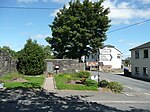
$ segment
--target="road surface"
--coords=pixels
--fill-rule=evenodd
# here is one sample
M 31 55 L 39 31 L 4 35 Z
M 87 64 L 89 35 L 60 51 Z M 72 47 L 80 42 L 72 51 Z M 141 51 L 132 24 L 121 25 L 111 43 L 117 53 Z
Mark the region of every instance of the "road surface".
M 132 92 L 141 94 L 145 94 L 150 95 L 150 82 L 146 82 L 146 81 L 139 80 L 132 78 L 123 76 L 123 75 L 108 73 L 101 73 L 100 71 L 100 80 L 105 79 L 110 81 L 114 81 L 119 82 L 124 85 L 125 89 L 124 91 L 127 92 L 133 93 Z M 91 72 L 93 76 L 94 75 L 98 75 L 98 72 Z

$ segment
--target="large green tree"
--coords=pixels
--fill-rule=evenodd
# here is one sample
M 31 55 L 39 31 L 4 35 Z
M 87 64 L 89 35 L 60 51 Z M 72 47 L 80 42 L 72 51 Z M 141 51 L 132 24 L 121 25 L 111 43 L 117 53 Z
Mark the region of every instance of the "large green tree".
M 106 32 L 110 26 L 110 21 L 108 17 L 109 12 L 109 8 L 105 9 L 102 5 L 103 1 L 105 0 L 100 0 L 97 2 L 92 2 L 89 0 L 84 0 L 82 3 L 80 0 L 76 0 L 76 1 L 72 2 L 74 1 L 69 2 L 69 8 L 66 8 L 66 6 L 63 7 L 63 9 L 59 10 L 52 24 L 53 25 L 48 25 L 51 27 L 52 33 L 52 37 L 47 37 L 46 40 L 51 46 L 52 50 L 54 54 L 57 58 L 64 58 L 81 59 L 81 56 L 85 55 L 87 56 L 92 52 L 96 52 L 98 48 L 100 48 L 105 40 L 106 40 Z
M 45 55 L 45 57 L 46 59 L 50 59 L 54 58 L 53 54 L 51 50 L 51 48 L 48 44 L 47 46 L 43 46 L 44 51 Z
M 18 70 L 19 72 L 24 74 L 27 75 L 38 75 L 43 74 L 43 73 L 45 69 L 45 55 L 43 47 L 36 42 L 37 41 L 32 41 L 32 39 L 28 39 L 27 42 L 22 50 L 19 52 L 18 59 L 19 63 L 18 61 Z

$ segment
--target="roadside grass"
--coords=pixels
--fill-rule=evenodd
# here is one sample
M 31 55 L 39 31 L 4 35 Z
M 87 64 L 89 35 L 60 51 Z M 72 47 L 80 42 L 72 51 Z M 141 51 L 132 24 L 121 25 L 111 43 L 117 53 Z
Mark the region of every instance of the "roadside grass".
M 58 76 L 60 75 L 55 75 L 55 77 L 56 85 L 57 89 L 62 90 L 83 90 L 84 91 L 89 90 L 94 91 L 98 91 L 98 88 L 94 86 L 88 86 L 81 84 L 75 84 L 67 83 L 67 78 L 63 77 Z
M 44 75 L 41 75 L 37 77 L 38 76 L 26 76 L 18 73 L 14 73 L 12 74 L 7 74 L 6 76 L 0 77 L 0 81 L 3 82 L 4 82 L 4 87 L 9 88 L 39 88 L 39 90 L 42 86 L 44 82 Z M 21 82 L 15 81 L 14 78 L 15 79 L 19 79 L 17 78 L 21 78 L 27 81 L 25 82 Z M 13 81 L 10 80 L 13 80 Z
M 6 82 L 12 79 L 20 78 L 24 78 L 24 75 L 20 74 L 16 72 L 17 73 L 11 73 L 4 76 L 0 77 L 0 81 L 2 81 Z

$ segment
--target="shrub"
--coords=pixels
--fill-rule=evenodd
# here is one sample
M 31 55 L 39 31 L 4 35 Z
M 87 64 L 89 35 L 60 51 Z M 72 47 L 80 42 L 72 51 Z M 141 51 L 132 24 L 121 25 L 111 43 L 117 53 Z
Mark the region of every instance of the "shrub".
M 105 87 L 110 83 L 106 80 L 102 80 L 101 82 L 100 80 L 100 87 Z
M 65 74 L 63 77 L 67 79 L 67 83 L 70 83 L 72 78 L 70 74 Z
M 4 83 L 5 81 L 2 79 L 0 79 L 0 83 Z
M 110 82 L 107 87 L 109 89 L 113 92 L 116 93 L 121 93 L 123 89 L 123 85 L 117 82 Z
M 97 87 L 98 83 L 96 81 L 89 79 L 87 79 L 84 83 L 84 85 L 89 86 L 93 86 Z
M 85 71 L 81 71 L 77 73 L 76 72 L 77 77 L 82 78 L 87 78 L 91 75 L 90 72 Z
M 55 74 L 59 77 L 64 77 L 64 74 Z
M 20 52 L 19 50 L 18 59 L 18 63 L 17 65 L 19 73 L 21 73 L 27 75 L 39 75 L 43 74 L 44 71 L 46 66 L 45 65 L 45 59 L 43 47 L 36 42 L 37 41 L 32 41 L 32 39 L 29 39 L 22 50 Z

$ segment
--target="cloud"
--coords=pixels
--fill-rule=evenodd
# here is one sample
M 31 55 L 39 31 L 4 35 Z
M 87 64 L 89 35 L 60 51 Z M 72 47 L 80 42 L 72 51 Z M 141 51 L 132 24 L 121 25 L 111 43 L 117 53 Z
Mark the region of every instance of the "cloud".
M 150 18 L 150 8 L 148 9 L 138 9 L 137 6 L 134 5 L 130 3 L 126 2 L 119 2 L 119 3 L 116 1 L 112 1 L 108 0 L 103 3 L 103 4 L 105 8 L 106 8 L 110 7 L 110 11 L 109 16 L 111 18 L 112 22 L 112 24 L 130 24 L 132 19 L 146 19 Z
M 32 26 L 35 25 L 31 22 L 29 22 L 25 25 L 30 26 Z
M 138 45 L 140 43 L 138 42 L 132 42 L 124 38 L 120 38 L 122 39 L 118 40 L 119 43 L 124 45 L 127 46 L 133 47 Z
M 150 8 L 144 9 L 146 8 L 138 8 L 138 4 L 137 3 L 140 3 L 142 1 L 145 3 L 150 3 L 150 0 L 140 0 L 136 1 L 136 3 L 134 2 L 129 2 L 131 1 L 127 2 L 127 1 L 121 2 L 118 0 L 105 0 L 103 4 L 105 8 L 106 8 L 110 7 L 110 11 L 109 15 L 108 15 L 111 20 L 112 20 L 111 23 L 113 25 L 125 24 L 129 24 L 133 23 L 134 18 L 135 19 L 138 20 L 149 19 L 150 17 Z M 69 0 L 51 0 L 54 2 L 58 2 L 63 3 L 68 5 Z M 56 16 L 56 13 L 60 10 L 58 9 L 54 10 L 50 15 L 51 16 Z M 91 1 L 95 2 L 99 0 L 91 0 Z M 139 7 L 143 7 L 142 5 Z M 135 20 L 134 22 L 136 22 Z
M 117 41 L 121 43 L 126 41 L 124 40 L 126 39 L 121 39 Z
M 131 57 L 131 52 L 129 51 L 125 53 L 124 52 L 122 56 L 124 56 L 121 58 L 125 59 L 129 57 Z
M 150 4 L 150 0 L 138 0 L 141 2 L 145 4 Z
M 129 46 L 132 47 L 132 48 L 138 46 L 139 44 L 139 42 L 130 42 L 125 45 Z
M 43 35 L 45 34 L 38 34 L 31 37 L 34 38 L 38 39 L 43 38 L 50 37 L 50 35 L 48 34 Z
M 27 3 L 38 2 L 38 0 L 17 0 L 18 2 L 23 3 Z
M 60 9 L 55 9 L 52 13 L 51 12 L 49 16 L 55 17 L 57 13 L 57 11 L 58 13 Z
M 61 3 L 65 4 L 69 2 L 69 0 L 52 0 L 52 2 L 59 3 L 60 3 L 63 4 Z
M 55 9 L 52 13 L 51 12 L 49 16 L 55 17 L 57 13 L 58 13 L 60 9 L 63 9 L 61 8 L 57 8 L 59 9 Z M 66 8 L 69 8 L 69 4 L 65 4 Z
M 46 3 L 47 2 L 49 1 L 47 0 L 16 0 L 20 3 L 31 3 L 41 1 Z

